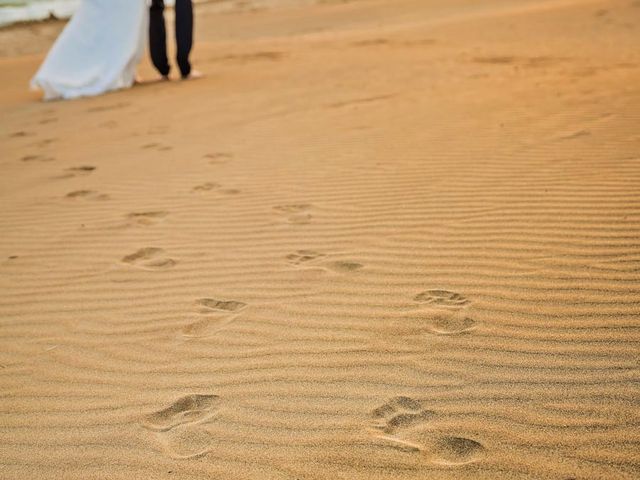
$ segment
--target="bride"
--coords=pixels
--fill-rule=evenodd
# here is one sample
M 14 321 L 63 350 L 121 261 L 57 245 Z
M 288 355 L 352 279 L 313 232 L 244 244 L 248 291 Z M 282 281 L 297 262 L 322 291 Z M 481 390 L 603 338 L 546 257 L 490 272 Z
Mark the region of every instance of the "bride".
M 31 82 L 32 87 L 43 91 L 45 100 L 97 95 L 112 90 L 131 87 L 135 80 L 135 71 L 143 53 L 147 37 L 149 10 L 146 0 L 83 0 L 79 8 L 54 44 L 43 63 Z

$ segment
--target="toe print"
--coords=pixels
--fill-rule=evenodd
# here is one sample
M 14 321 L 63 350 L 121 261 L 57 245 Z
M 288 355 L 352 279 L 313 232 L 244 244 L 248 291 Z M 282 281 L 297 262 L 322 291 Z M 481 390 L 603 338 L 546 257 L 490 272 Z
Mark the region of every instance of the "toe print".
M 375 420 L 373 427 L 387 434 L 392 434 L 402 429 L 423 423 L 434 416 L 434 412 L 423 409 L 421 403 L 409 397 L 399 396 L 391 399 L 381 406 L 373 410 L 372 416 Z
M 169 214 L 165 211 L 145 211 L 143 212 L 134 212 L 130 213 L 125 216 L 128 220 L 129 225 L 134 226 L 148 226 L 153 225 L 159 222 Z
M 316 251 L 310 250 L 299 250 L 286 256 L 289 263 L 297 266 L 311 263 L 326 256 L 325 254 Z
M 274 210 L 288 222 L 286 223 L 301 225 L 311 223 L 312 217 L 310 210 L 312 209 L 312 204 L 288 204 L 286 205 L 281 205 L 274 207 Z
M 469 303 L 468 299 L 458 293 L 446 290 L 428 290 L 420 293 L 414 297 L 415 301 L 422 303 L 448 307 L 458 307 L 466 305 Z
M 213 182 L 207 182 L 196 186 L 191 190 L 194 192 L 209 192 L 220 188 L 221 186 L 220 184 Z

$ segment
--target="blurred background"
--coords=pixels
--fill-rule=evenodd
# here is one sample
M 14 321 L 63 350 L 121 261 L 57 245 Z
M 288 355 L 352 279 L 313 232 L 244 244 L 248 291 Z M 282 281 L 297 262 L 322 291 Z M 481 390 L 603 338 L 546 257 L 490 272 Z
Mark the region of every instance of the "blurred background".
M 82 0 L 0 0 L 0 26 L 7 25 L 18 22 L 43 20 L 52 17 L 61 19 L 70 17 Z M 297 5 L 301 5 L 314 3 L 313 0 L 194 0 L 194 3 L 213 3 L 218 4 L 222 9 L 231 7 L 235 8 L 242 7 L 254 8 L 267 5 L 274 6 Z M 165 0 L 166 6 L 173 6 L 175 0 Z

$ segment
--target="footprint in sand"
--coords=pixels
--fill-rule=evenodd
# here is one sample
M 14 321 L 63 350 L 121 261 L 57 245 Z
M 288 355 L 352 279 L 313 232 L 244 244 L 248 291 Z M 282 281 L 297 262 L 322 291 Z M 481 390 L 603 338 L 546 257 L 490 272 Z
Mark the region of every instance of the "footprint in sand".
M 363 265 L 359 263 L 351 261 L 335 261 L 320 263 L 318 261 L 325 259 L 326 254 L 311 250 L 299 250 L 286 256 L 287 261 L 292 265 L 299 267 L 302 266 L 318 268 L 324 268 L 332 270 L 336 272 L 345 273 L 353 272 L 363 268 Z
M 435 464 L 454 466 L 467 464 L 479 460 L 484 456 L 485 448 L 481 443 L 468 438 L 443 434 L 434 430 L 430 423 L 438 415 L 433 411 L 424 408 L 421 402 L 406 396 L 399 396 L 391 399 L 371 412 L 372 426 L 379 439 L 384 441 L 394 448 L 402 452 L 412 454 L 420 454 L 425 460 Z
M 178 459 L 189 459 L 201 457 L 209 453 L 217 438 L 205 428 L 195 425 L 186 425 L 176 427 L 164 433 L 156 434 L 156 437 L 163 447 L 165 451 L 171 458 Z
M 67 193 L 65 197 L 71 199 L 80 199 L 101 201 L 108 200 L 109 196 L 105 194 L 101 194 L 97 192 L 90 190 L 78 190 Z
M 22 163 L 23 162 L 47 162 L 55 160 L 55 158 L 50 156 L 46 156 L 42 155 L 33 154 L 31 155 L 26 155 L 21 158 Z
M 446 307 L 460 307 L 468 304 L 469 300 L 460 294 L 458 293 L 446 290 L 435 290 L 428 290 L 420 293 L 414 297 L 415 301 L 420 303 L 429 304 Z
M 474 462 L 482 458 L 484 454 L 485 450 L 484 446 L 480 443 L 474 440 L 468 438 L 452 436 L 443 436 L 436 439 L 433 449 L 433 455 L 432 462 L 445 465 L 462 465 Z
M 92 166 L 80 166 L 76 167 L 72 167 L 66 170 L 67 171 L 75 174 L 84 175 L 88 174 L 96 170 L 96 167 Z
M 467 306 L 471 303 L 468 299 L 462 295 L 456 292 L 445 290 L 425 290 L 414 297 L 414 301 L 426 306 L 421 315 L 415 319 L 425 326 L 430 333 L 438 335 L 458 335 L 468 333 L 476 328 L 477 322 L 467 314 Z
M 288 223 L 301 225 L 310 223 L 312 216 L 310 212 L 312 208 L 312 204 L 290 204 L 275 206 L 274 210 L 284 217 Z
M 163 249 L 152 247 L 147 247 L 140 249 L 134 253 L 123 257 L 121 261 L 126 264 L 132 265 L 142 269 L 155 270 L 172 268 L 177 263 L 173 259 L 168 257 Z
M 448 312 L 438 313 L 431 316 L 427 319 L 428 327 L 431 332 L 438 335 L 458 335 L 468 333 L 476 328 L 476 321 L 467 315 Z
M 374 420 L 373 427 L 387 434 L 394 434 L 399 430 L 423 423 L 435 416 L 434 412 L 423 408 L 421 403 L 409 397 L 403 396 L 397 396 L 389 400 L 379 407 L 372 411 L 372 416 Z
M 203 298 L 196 301 L 196 304 L 202 307 L 200 311 L 201 313 L 222 312 L 238 312 L 243 309 L 248 305 L 243 302 L 232 300 L 218 300 L 210 298 Z
M 199 185 L 195 186 L 192 190 L 194 192 L 199 193 L 206 192 L 210 192 L 218 189 L 222 186 L 220 184 L 212 182 L 206 182 L 206 183 Z
M 337 272 L 346 273 L 350 272 L 354 272 L 363 268 L 363 265 L 359 263 L 350 261 L 337 261 L 333 262 L 327 263 L 327 267 Z
M 258 52 L 250 52 L 243 54 L 233 54 L 213 57 L 211 60 L 216 61 L 223 61 L 221 62 L 230 61 L 244 63 L 254 61 L 276 61 L 280 60 L 286 56 L 286 52 L 272 51 L 260 51 Z
M 218 152 L 214 153 L 205 154 L 204 159 L 208 159 L 210 164 L 215 165 L 223 164 L 229 162 L 233 157 L 232 153 Z
M 322 253 L 311 250 L 299 250 L 286 256 L 287 261 L 292 265 L 298 266 L 303 265 L 309 264 L 317 260 L 325 257 L 326 255 Z
M 125 216 L 129 221 L 131 225 L 148 226 L 156 224 L 169 214 L 165 211 L 146 211 L 144 212 L 134 212 L 130 213 Z
M 88 166 L 84 166 L 72 167 L 65 170 L 65 173 L 56 177 L 56 178 L 61 179 L 65 179 L 72 178 L 89 175 L 97 168 L 93 166 Z
M 167 407 L 144 416 L 142 424 L 146 428 L 157 431 L 166 431 L 179 425 L 198 422 L 206 419 L 217 412 L 219 405 L 219 396 L 206 394 L 190 394 L 180 398 Z
M 497 55 L 493 56 L 487 56 L 475 57 L 473 60 L 475 63 L 493 65 L 509 65 L 515 63 L 517 60 L 517 58 L 513 56 L 504 56 Z
M 141 148 L 147 150 L 152 149 L 158 151 L 169 151 L 173 149 L 173 147 L 165 145 L 163 145 L 159 143 L 150 143 L 142 146 Z
M 214 438 L 206 429 L 204 425 L 214 417 L 220 408 L 220 399 L 218 395 L 202 394 L 191 394 L 180 398 L 166 408 L 144 415 L 140 422 L 143 427 L 155 433 L 157 439 L 172 458 L 193 458 L 207 454 L 210 450 Z
M 101 105 L 93 107 L 86 109 L 86 112 L 91 113 L 101 112 L 114 110 L 126 108 L 132 104 L 129 102 L 121 102 L 117 103 L 105 105 Z
M 23 131 L 17 131 L 7 135 L 11 138 L 21 138 L 34 135 L 34 134 L 29 132 Z
M 245 309 L 247 304 L 243 302 L 232 300 L 219 300 L 211 298 L 197 299 L 196 304 L 199 308 L 199 313 L 202 317 L 182 328 L 183 337 L 200 338 L 212 335 L 233 321 L 241 311 Z
M 33 144 L 31 145 L 34 145 L 38 147 L 43 148 L 59 140 L 56 138 L 51 138 L 49 139 L 44 139 Z
M 388 45 L 392 42 L 385 38 L 371 38 L 373 39 L 368 39 L 357 41 L 351 43 L 352 46 L 361 47 L 377 46 L 384 45 Z
M 226 195 L 232 195 L 239 194 L 241 191 L 238 189 L 223 189 L 220 184 L 213 182 L 208 182 L 197 186 L 192 189 L 192 192 L 197 193 L 217 192 Z
M 586 137 L 591 135 L 591 132 L 587 130 L 576 130 L 578 131 L 574 131 L 566 133 L 557 137 L 556 138 L 556 139 L 561 141 L 577 139 L 577 138 Z

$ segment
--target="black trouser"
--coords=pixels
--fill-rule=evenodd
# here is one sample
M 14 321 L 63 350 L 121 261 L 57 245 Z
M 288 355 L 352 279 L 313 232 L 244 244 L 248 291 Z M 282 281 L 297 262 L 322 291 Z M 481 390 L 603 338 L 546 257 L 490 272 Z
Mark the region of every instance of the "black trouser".
M 193 41 L 193 15 L 192 0 L 175 0 L 175 28 L 177 48 L 177 61 L 182 77 L 188 76 L 191 71 L 191 66 L 189 61 L 189 57 Z M 170 67 L 168 62 L 166 44 L 166 33 L 164 17 L 164 0 L 152 0 L 152 4 L 150 10 L 150 23 L 149 30 L 150 52 L 153 64 L 160 73 L 164 76 L 168 75 L 170 71 Z

